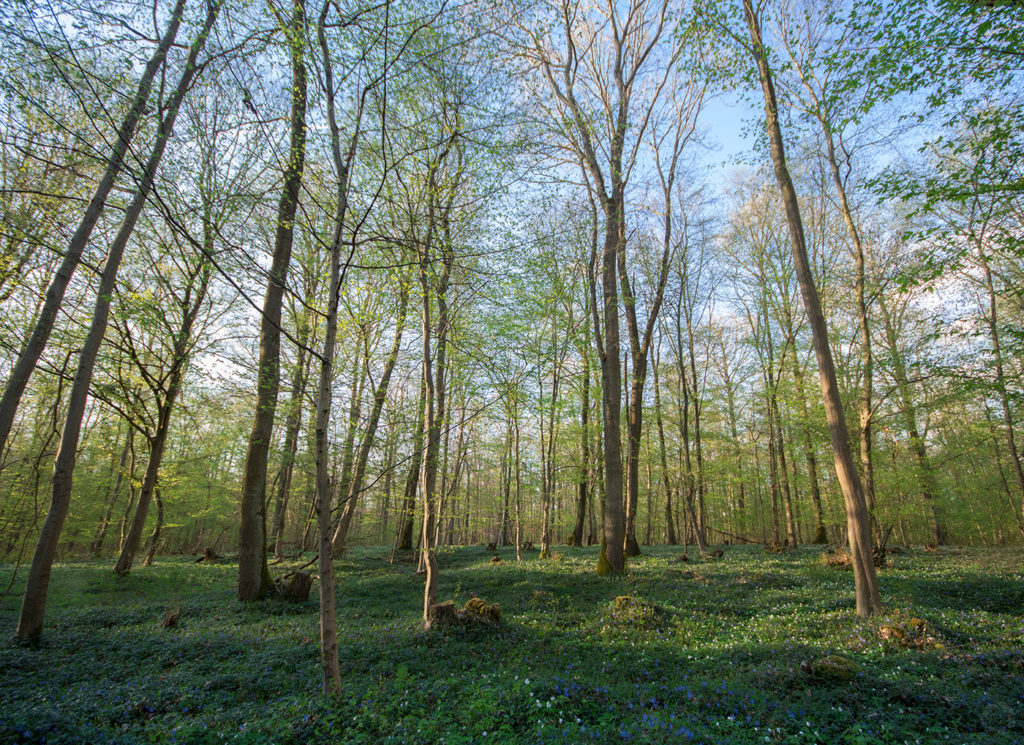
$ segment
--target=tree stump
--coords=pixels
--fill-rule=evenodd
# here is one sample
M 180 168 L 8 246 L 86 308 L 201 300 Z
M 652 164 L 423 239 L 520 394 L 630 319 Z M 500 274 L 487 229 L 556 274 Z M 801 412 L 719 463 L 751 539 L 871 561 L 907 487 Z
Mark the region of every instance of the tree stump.
M 277 598 L 290 602 L 304 602 L 308 599 L 310 590 L 312 586 L 312 579 L 311 575 L 305 572 L 297 572 L 278 579 L 275 582 L 274 591 Z
M 202 556 L 197 559 L 196 563 L 206 562 L 210 563 L 215 562 L 221 558 L 223 558 L 211 547 L 206 547 Z
M 170 608 L 165 613 L 161 626 L 168 629 L 175 629 L 179 627 L 180 621 L 180 610 L 176 608 Z
M 456 618 L 455 606 L 453 600 L 441 603 L 437 603 L 429 606 L 426 621 L 426 626 L 428 629 L 436 626 L 450 625 L 454 623 Z

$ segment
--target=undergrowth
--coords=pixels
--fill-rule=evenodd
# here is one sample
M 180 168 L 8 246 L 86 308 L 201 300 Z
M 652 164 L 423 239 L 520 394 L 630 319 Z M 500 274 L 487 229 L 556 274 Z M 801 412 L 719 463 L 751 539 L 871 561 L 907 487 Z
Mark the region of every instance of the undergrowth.
M 408 563 L 386 563 L 384 549 L 357 549 L 338 562 L 339 651 L 344 697 L 329 703 L 320 696 L 316 588 L 306 604 L 238 603 L 234 598 L 235 564 L 195 565 L 189 559 L 159 561 L 118 581 L 104 562 L 71 562 L 55 566 L 43 642 L 37 649 L 0 644 L 0 743 L 618 743 L 1008 743 L 1024 741 L 1024 550 L 909 551 L 880 573 L 885 615 L 859 620 L 853 612 L 853 578 L 848 570 L 823 566 L 820 547 L 768 555 L 759 548 L 726 547 L 724 560 L 698 562 L 681 572 L 676 549 L 649 547 L 622 578 L 596 576 L 597 548 L 562 548 L 560 561 L 542 561 L 531 551 L 517 564 L 513 549 L 501 549 L 503 562 L 491 563 L 492 551 L 472 547 L 440 551 L 440 598 L 461 605 L 476 596 L 501 605 L 501 625 L 421 631 L 422 580 Z M 850 681 L 838 681 L 807 673 L 807 663 L 832 655 L 842 656 L 859 671 Z M 12 638 L 19 598 L 0 601 L 0 626 Z M 180 613 L 176 629 L 161 625 L 169 607 Z M 8 583 L 12 567 L 0 567 L 0 587 Z

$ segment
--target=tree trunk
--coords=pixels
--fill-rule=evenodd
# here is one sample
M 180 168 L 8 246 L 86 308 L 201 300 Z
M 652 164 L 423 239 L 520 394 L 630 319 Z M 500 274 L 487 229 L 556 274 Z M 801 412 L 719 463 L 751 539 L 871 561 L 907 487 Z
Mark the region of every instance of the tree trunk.
M 303 404 L 306 393 L 308 373 L 307 353 L 306 346 L 310 338 L 310 325 L 303 309 L 298 325 L 297 342 L 297 359 L 292 381 L 288 412 L 285 425 L 285 438 L 282 459 L 278 474 L 278 485 L 272 522 L 270 549 L 276 558 L 280 558 L 293 472 L 298 449 L 298 441 L 302 423 Z
M 344 515 L 344 509 L 347 505 L 352 480 L 355 455 L 355 441 L 361 414 L 363 392 L 369 373 L 369 331 L 364 327 L 361 332 L 364 335 L 352 365 L 352 383 L 350 389 L 350 401 L 345 438 L 341 447 L 341 464 L 340 475 L 334 488 L 344 501 L 342 505 L 343 515 L 334 521 L 333 536 L 337 540 L 341 520 Z M 335 552 L 339 552 L 336 542 Z M 347 520 L 351 521 L 351 514 Z
M 423 516 L 421 536 L 421 557 L 426 573 L 424 592 L 423 621 L 425 627 L 429 629 L 432 621 L 430 609 L 437 604 L 438 566 L 432 540 L 433 527 L 436 519 L 436 481 L 441 419 L 436 412 L 441 407 L 438 401 L 431 350 L 432 330 L 430 307 L 430 296 L 426 273 L 426 258 L 421 256 L 420 273 L 422 300 L 422 348 L 423 352 L 422 369 L 426 395 L 424 403 L 426 430 L 425 450 L 421 477 L 423 505 Z M 439 347 L 438 356 L 442 353 Z
M 515 519 L 516 523 L 515 530 L 516 562 L 521 562 L 522 558 L 521 554 L 523 541 L 522 530 L 521 471 L 521 454 L 520 431 L 518 412 L 518 406 L 514 406 L 513 414 L 514 430 L 514 472 L 515 494 Z
M 383 544 L 388 534 L 389 519 L 391 508 L 391 498 L 394 480 L 394 472 L 396 465 L 398 441 L 397 432 L 397 427 L 391 426 L 389 418 L 389 433 L 385 450 L 385 461 L 384 480 L 381 507 L 379 540 Z
M 91 549 L 92 557 L 97 557 L 101 554 L 104 541 L 109 527 L 114 505 L 119 494 L 124 479 L 128 457 L 132 447 L 134 430 L 129 424 L 125 443 L 122 449 L 113 486 L 112 486 L 105 514 L 98 527 Z
M 194 325 L 205 300 L 210 278 L 210 266 L 205 264 L 194 276 L 198 281 L 193 298 L 191 287 L 183 300 L 183 316 L 173 344 L 173 355 L 163 401 L 157 401 L 156 430 L 149 439 L 149 457 L 132 523 L 114 570 L 115 575 L 122 577 L 130 573 L 135 555 L 139 547 L 151 499 L 159 490 L 159 474 L 170 429 L 172 413 L 182 385 L 186 365 L 190 356 L 190 346 Z M 207 222 L 206 240 L 213 240 Z M 141 367 L 144 363 L 136 359 L 136 363 Z M 154 391 L 158 398 L 161 392 Z
M 859 400 L 859 428 L 858 433 L 861 474 L 865 500 L 876 536 L 881 536 L 875 513 L 875 494 L 872 455 L 872 432 L 873 356 L 866 295 L 865 250 L 847 196 L 845 185 L 840 172 L 835 150 L 834 137 L 830 124 L 819 106 L 818 116 L 823 132 L 830 171 L 838 195 L 840 211 L 852 242 L 855 267 L 855 292 L 859 333 L 861 344 L 862 378 Z
M 341 697 L 341 686 L 336 625 L 335 584 L 333 561 L 333 538 L 331 533 L 332 491 L 330 471 L 329 431 L 333 398 L 334 367 L 341 285 L 341 258 L 348 202 L 349 170 L 353 161 L 358 138 L 361 107 L 356 115 L 356 124 L 347 154 L 343 158 L 335 110 L 335 86 L 332 61 L 324 30 L 331 5 L 325 0 L 320 13 L 317 34 L 323 66 L 331 150 L 336 180 L 336 202 L 329 263 L 329 285 L 323 349 L 320 361 L 320 374 L 316 405 L 315 452 L 318 533 L 319 537 L 318 565 L 320 576 L 320 653 L 322 693 L 326 696 Z M 297 37 L 303 26 L 302 0 L 295 0 L 294 32 Z M 294 40 L 293 55 L 301 52 L 301 45 Z
M 242 483 L 240 511 L 238 600 L 249 601 L 263 599 L 272 586 L 266 556 L 266 499 L 267 469 L 280 380 L 280 331 L 282 307 L 293 243 L 295 217 L 299 200 L 305 157 L 306 127 L 305 10 L 303 0 L 294 0 L 290 26 L 285 30 L 291 61 L 291 100 L 289 154 L 284 175 L 284 184 L 278 205 L 274 250 L 261 317 L 256 410 L 252 429 L 249 436 Z
M 937 546 L 944 544 L 944 535 L 934 502 L 935 490 L 933 468 L 917 425 L 917 417 L 910 384 L 903 358 L 898 349 L 896 327 L 884 295 L 879 295 L 879 304 L 892 360 L 892 373 L 899 397 L 903 423 L 908 433 L 910 451 L 914 456 L 917 467 L 917 477 L 925 518 L 929 527 L 930 541 Z
M 873 560 L 869 513 L 851 451 L 826 325 L 808 257 L 798 199 L 787 167 L 773 80 L 761 36 L 760 23 L 751 0 L 743 0 L 744 12 L 752 44 L 751 50 L 758 72 L 765 104 L 766 126 L 770 142 L 772 162 L 786 214 L 796 273 L 809 322 L 819 369 L 824 405 L 832 443 L 837 479 L 843 491 L 847 514 L 847 524 L 855 581 L 857 614 L 863 617 L 881 611 L 881 604 Z
M 666 533 L 667 543 L 674 546 L 678 543 L 673 516 L 672 499 L 672 489 L 671 480 L 667 464 L 667 459 L 661 403 L 659 376 L 660 359 L 656 356 L 652 369 L 654 389 L 655 414 L 659 440 L 659 452 L 665 498 L 664 512 L 666 523 Z
M 503 446 L 501 474 L 499 486 L 502 493 L 502 506 L 499 531 L 497 542 L 499 546 L 506 546 L 509 542 L 510 500 L 512 477 L 512 443 L 513 445 L 511 420 L 509 417 L 506 421 L 506 434 Z
M 569 546 L 584 546 L 584 527 L 588 502 L 588 496 L 590 473 L 590 445 L 589 420 L 590 398 L 590 377 L 588 345 L 583 346 L 583 374 L 582 397 L 580 417 L 581 436 L 580 440 L 581 450 L 581 465 L 577 483 L 576 517 L 573 531 L 569 540 Z
M 426 389 L 425 382 L 421 374 L 417 412 L 417 423 L 413 438 L 412 451 L 405 487 L 401 519 L 396 537 L 395 551 L 407 551 L 412 550 L 412 541 L 414 524 L 416 496 L 422 462 L 423 450 L 422 444 L 425 427 L 425 417 Z
M 980 236 L 977 240 L 978 257 L 981 263 L 988 300 L 986 320 L 992 345 L 992 353 L 995 364 L 996 386 L 1000 399 L 1006 440 L 1013 468 L 1021 494 L 1021 513 L 1024 514 L 1024 468 L 1015 438 L 1013 415 L 1011 408 L 1010 396 L 1007 389 L 1001 340 L 999 330 L 995 289 L 991 270 Z
M 344 552 L 351 521 L 362 490 L 362 485 L 370 453 L 373 446 L 380 417 L 385 402 L 390 381 L 399 353 L 404 330 L 409 293 L 407 284 L 403 282 L 400 297 L 393 344 L 388 356 L 383 373 L 374 392 L 374 405 L 369 417 L 349 483 L 347 493 L 343 493 L 345 502 L 340 520 L 333 538 L 335 551 Z
M 157 521 L 153 531 L 148 541 L 148 545 L 143 565 L 147 567 L 152 565 L 159 543 L 164 522 L 164 511 L 163 502 L 159 486 L 157 486 L 154 492 L 154 496 L 157 506 Z
M 810 424 L 803 373 L 796 352 L 795 335 L 790 345 L 791 361 L 793 365 L 797 396 L 800 400 L 801 422 L 804 438 L 804 451 L 814 513 L 815 527 L 812 543 L 817 544 L 827 544 L 827 534 L 825 530 L 823 508 L 820 490 L 816 454 L 815 456 L 813 434 Z
M 622 574 L 625 570 L 624 540 L 625 536 L 625 518 L 623 500 L 623 468 L 621 448 L 621 408 L 622 386 L 621 375 L 618 294 L 616 268 L 618 251 L 624 250 L 623 199 L 621 194 L 616 194 L 604 202 L 606 222 L 602 264 L 603 316 L 604 340 L 600 356 L 602 380 L 604 487 L 603 532 L 597 567 L 597 574 Z
M 158 485 L 159 472 L 169 430 L 170 412 L 167 408 L 162 406 L 158 418 L 158 430 L 148 443 L 149 455 L 133 517 L 118 559 L 114 568 L 115 575 L 122 578 L 131 571 L 135 555 L 140 546 L 150 503 Z
M 695 349 L 696 345 L 693 324 L 692 313 L 688 311 L 687 318 L 688 354 L 693 385 L 692 391 L 693 413 L 693 440 L 696 465 L 696 497 L 697 503 L 695 529 L 698 535 L 698 543 L 702 554 L 707 540 L 706 511 L 705 497 L 706 485 L 704 473 L 704 468 L 701 425 L 701 416 L 702 406 L 700 398 L 695 357 Z
M 198 70 L 196 61 L 220 9 L 221 3 L 209 4 L 204 25 L 191 46 L 181 77 L 164 110 L 164 115 L 158 129 L 155 142 L 134 197 L 127 209 L 120 229 L 110 247 L 100 279 L 91 323 L 79 356 L 79 361 L 69 398 L 68 409 L 54 468 L 51 503 L 39 537 L 28 576 L 16 635 L 19 641 L 35 640 L 41 636 L 50 574 L 61 530 L 69 508 L 73 476 L 82 422 L 97 355 L 106 332 L 110 305 L 123 252 L 152 189 L 155 176 L 181 104 Z
M 441 268 L 433 293 L 437 302 L 437 340 L 435 361 L 432 350 L 434 328 L 431 317 L 431 296 L 428 270 L 436 232 L 447 218 L 452 206 L 450 199 L 439 215 L 436 206 L 437 173 L 444 163 L 454 143 L 454 136 L 449 138 L 428 173 L 427 188 L 428 217 L 426 239 L 419 249 L 419 279 L 422 298 L 422 365 L 425 390 L 425 412 L 426 440 L 422 474 L 423 508 L 422 544 L 421 561 L 426 574 L 424 592 L 423 619 L 425 628 L 429 628 L 432 620 L 430 610 L 437 602 L 438 573 L 439 569 L 434 545 L 432 541 L 435 523 L 438 519 L 436 489 L 442 429 L 446 407 L 446 360 L 449 317 L 447 298 L 448 282 L 453 261 L 449 246 L 441 246 L 442 259 Z
M 720 342 L 722 354 L 722 369 L 727 395 L 727 408 L 734 461 L 736 472 L 729 484 L 738 479 L 737 501 L 735 506 L 738 513 L 738 524 L 736 528 L 737 535 L 743 536 L 745 529 L 745 486 L 743 477 L 742 454 L 738 433 L 737 417 L 735 399 L 734 383 L 729 372 L 724 338 L 720 338 Z
M 628 334 L 630 341 L 630 357 L 632 364 L 632 382 L 628 407 L 627 440 L 628 468 L 624 552 L 626 556 L 639 556 L 640 551 L 636 538 L 636 519 L 639 491 L 639 457 L 643 428 L 643 399 L 651 341 L 664 296 L 664 290 L 667 283 L 671 253 L 671 226 L 670 199 L 666 197 L 666 227 L 658 278 L 646 325 L 641 336 L 635 307 L 636 303 L 626 265 L 624 248 L 619 251 L 618 260 L 619 280 L 621 286 Z

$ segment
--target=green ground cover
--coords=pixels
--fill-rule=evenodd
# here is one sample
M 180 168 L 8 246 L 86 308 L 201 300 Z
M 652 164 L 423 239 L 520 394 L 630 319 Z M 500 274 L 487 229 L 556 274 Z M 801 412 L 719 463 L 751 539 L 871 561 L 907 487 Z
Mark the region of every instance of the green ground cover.
M 771 743 L 1024 743 L 1024 551 L 1017 549 L 908 551 L 880 574 L 887 615 L 866 621 L 854 617 L 851 572 L 824 566 L 817 547 L 772 556 L 755 547 L 726 547 L 723 560 L 680 563 L 678 549 L 649 548 L 622 580 L 595 577 L 596 549 L 561 549 L 554 560 L 541 562 L 533 551 L 518 565 L 511 549 L 502 550 L 503 563 L 490 564 L 491 553 L 472 547 L 441 551 L 440 597 L 462 603 L 474 595 L 502 604 L 502 627 L 424 632 L 419 627 L 422 581 L 410 563 L 388 564 L 384 549 L 358 549 L 339 561 L 338 619 L 344 699 L 327 704 L 319 694 L 317 589 L 306 604 L 238 603 L 234 598 L 235 564 L 197 565 L 188 559 L 162 561 L 117 581 L 106 562 L 69 562 L 55 566 L 44 641 L 38 649 L 0 643 L 0 742 L 5 743 Z M 827 655 L 840 655 L 857 666 L 852 681 L 833 680 L 805 670 Z M 0 602 L 0 627 L 12 639 L 19 598 L 10 595 Z M 169 608 L 180 609 L 180 628 L 167 630 L 160 624 Z M 2 566 L 0 587 L 8 585 L 13 567 Z

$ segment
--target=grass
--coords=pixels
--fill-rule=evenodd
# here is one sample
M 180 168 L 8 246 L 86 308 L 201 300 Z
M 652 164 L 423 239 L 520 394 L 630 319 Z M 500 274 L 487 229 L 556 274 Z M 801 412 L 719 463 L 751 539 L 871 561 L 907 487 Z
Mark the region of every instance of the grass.
M 1024 743 L 1024 552 L 1020 549 L 909 551 L 880 575 L 886 615 L 868 620 L 855 618 L 851 572 L 823 566 L 816 547 L 773 556 L 753 547 L 728 547 L 722 560 L 681 564 L 670 547 L 647 548 L 622 579 L 595 576 L 596 549 L 560 548 L 556 559 L 541 562 L 532 551 L 521 565 L 507 549 L 499 565 L 480 547 L 442 550 L 440 597 L 462 604 L 473 594 L 501 605 L 504 625 L 425 633 L 419 627 L 423 584 L 411 564 L 387 564 L 383 549 L 358 549 L 338 562 L 339 653 L 345 697 L 329 704 L 320 697 L 316 589 L 307 604 L 239 603 L 234 599 L 235 565 L 194 565 L 189 559 L 160 561 L 117 581 L 106 563 L 69 561 L 54 568 L 44 641 L 37 649 L 0 643 L 0 742 L 7 743 L 639 743 Z M 848 683 L 803 672 L 801 663 L 841 654 L 861 671 Z M 0 626 L 13 636 L 18 597 L 0 600 Z M 180 608 L 181 628 L 166 629 L 160 624 L 168 608 Z M 6 586 L 13 567 L 2 566 L 0 586 Z

